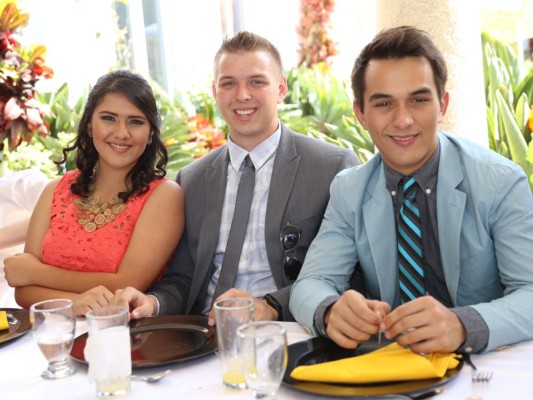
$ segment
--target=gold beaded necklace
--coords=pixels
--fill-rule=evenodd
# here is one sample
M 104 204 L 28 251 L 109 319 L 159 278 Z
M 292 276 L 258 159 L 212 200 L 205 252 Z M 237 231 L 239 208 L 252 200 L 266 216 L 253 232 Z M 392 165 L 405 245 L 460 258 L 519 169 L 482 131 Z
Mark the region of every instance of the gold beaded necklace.
M 108 201 L 102 201 L 98 195 L 95 194 L 87 198 L 81 197 L 75 200 L 75 204 L 77 208 L 78 216 L 78 223 L 84 227 L 85 231 L 89 232 L 93 232 L 114 220 L 116 215 L 120 214 L 126 207 L 126 204 L 121 199 L 116 196 Z

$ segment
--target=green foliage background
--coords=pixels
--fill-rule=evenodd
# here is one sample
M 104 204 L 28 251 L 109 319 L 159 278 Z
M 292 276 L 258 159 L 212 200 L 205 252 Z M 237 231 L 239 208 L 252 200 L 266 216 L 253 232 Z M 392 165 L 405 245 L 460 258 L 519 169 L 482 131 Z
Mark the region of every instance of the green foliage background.
M 490 148 L 520 165 L 528 176 L 533 192 L 533 144 L 531 130 L 528 126 L 528 118 L 533 119 L 531 104 L 533 100 L 533 69 L 530 64 L 520 60 L 515 51 L 509 46 L 483 32 L 482 37 L 484 53 L 483 59 L 487 108 L 488 132 Z M 370 136 L 354 117 L 348 83 L 333 75 L 328 65 L 320 62 L 311 67 L 301 66 L 286 71 L 289 91 L 284 103 L 279 107 L 279 118 L 294 130 L 352 150 L 357 153 L 362 162 L 367 161 L 376 151 Z M 220 116 L 209 89 L 202 90 L 196 89 L 172 97 L 153 82 L 154 87 L 162 118 L 162 139 L 166 143 L 169 154 L 168 176 L 173 177 L 178 170 L 193 161 L 202 154 L 202 144 L 195 139 L 187 122 L 193 115 L 200 114 L 209 119 L 215 127 L 227 133 L 227 126 Z M 50 107 L 51 113 L 46 120 L 50 127 L 50 134 L 45 137 L 35 135 L 30 144 L 19 146 L 18 150 L 7 154 L 7 166 L 13 170 L 36 167 L 52 177 L 74 167 L 71 157 L 64 168 L 57 170 L 52 161 L 60 158 L 62 149 L 73 139 L 85 103 L 86 93 L 71 105 L 69 101 L 68 85 L 64 84 L 54 93 L 43 93 L 38 95 L 38 100 Z

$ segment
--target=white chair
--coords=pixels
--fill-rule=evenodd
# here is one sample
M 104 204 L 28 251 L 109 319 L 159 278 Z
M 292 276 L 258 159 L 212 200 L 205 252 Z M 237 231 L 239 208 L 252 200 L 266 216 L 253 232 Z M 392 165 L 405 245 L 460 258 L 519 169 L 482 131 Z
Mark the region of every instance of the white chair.
M 43 189 L 49 181 L 48 177 L 40 171 L 31 169 L 27 170 L 14 172 L 0 178 L 0 307 L 18 307 L 14 299 L 13 288 L 9 287 L 4 276 L 4 267 L 3 260 L 10 255 L 22 252 L 24 248 L 24 244 L 27 230 L 32 211 Z

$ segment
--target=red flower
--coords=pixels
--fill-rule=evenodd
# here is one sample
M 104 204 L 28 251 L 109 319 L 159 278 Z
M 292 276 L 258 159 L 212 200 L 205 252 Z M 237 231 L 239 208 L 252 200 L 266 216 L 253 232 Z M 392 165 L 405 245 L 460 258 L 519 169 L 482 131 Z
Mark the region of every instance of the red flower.
M 15 39 L 16 31 L 28 22 L 28 14 L 20 10 L 15 1 L 5 1 L 0 2 L 0 151 L 3 151 L 3 141 L 7 138 L 10 151 L 14 150 L 23 140 L 30 141 L 34 133 L 41 135 L 47 135 L 50 129 L 43 117 L 49 113 L 48 109 L 35 99 L 36 85 L 39 80 L 53 78 L 53 70 L 45 65 L 44 59 L 46 52 L 46 47 L 42 45 L 24 47 Z
M 3 31 L 0 31 L 0 52 L 4 52 L 5 50 L 15 48 L 18 44 L 18 43 L 13 37 L 8 29 L 7 29 Z
M 40 57 L 36 57 L 34 60 L 34 63 L 32 71 L 36 76 L 41 76 L 48 79 L 53 78 L 54 74 L 53 70 L 44 64 L 44 60 Z
M 224 132 L 220 129 L 214 126 L 209 119 L 200 114 L 197 114 L 186 121 L 186 122 L 189 127 L 190 131 L 194 138 L 193 141 L 200 143 L 200 150 L 196 157 L 198 158 L 210 151 L 226 143 L 226 138 Z

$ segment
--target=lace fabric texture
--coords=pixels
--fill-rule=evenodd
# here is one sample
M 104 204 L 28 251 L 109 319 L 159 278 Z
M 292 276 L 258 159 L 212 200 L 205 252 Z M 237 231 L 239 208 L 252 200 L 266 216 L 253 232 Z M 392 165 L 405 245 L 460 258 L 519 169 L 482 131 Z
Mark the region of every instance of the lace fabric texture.
M 159 179 L 152 181 L 147 192 L 130 198 L 127 203 L 126 209 L 116 216 L 114 220 L 93 232 L 88 232 L 77 222 L 78 218 L 77 206 L 73 202 L 80 197 L 71 193 L 70 188 L 80 171 L 69 171 L 63 177 L 58 184 L 54 192 L 51 211 L 50 227 L 45 235 L 42 245 L 42 261 L 47 264 L 70 270 L 89 272 L 108 272 L 113 273 L 117 271 L 126 251 L 136 223 L 144 205 L 155 188 L 167 178 Z

